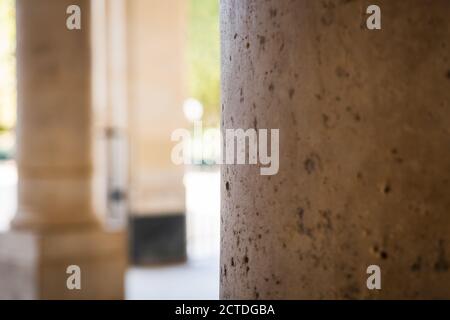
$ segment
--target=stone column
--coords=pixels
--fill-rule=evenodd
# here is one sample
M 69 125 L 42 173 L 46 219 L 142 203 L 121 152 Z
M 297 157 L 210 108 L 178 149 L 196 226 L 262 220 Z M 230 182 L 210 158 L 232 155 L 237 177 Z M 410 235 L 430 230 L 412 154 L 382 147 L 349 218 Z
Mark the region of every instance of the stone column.
M 17 133 L 17 161 L 19 177 L 18 196 L 18 211 L 12 223 L 12 232 L 1 235 L 0 266 L 1 298 L 48 299 L 75 298 L 121 298 L 123 294 L 124 251 L 123 236 L 119 233 L 107 233 L 103 231 L 92 205 L 92 171 L 93 164 L 91 148 L 92 140 L 90 62 L 90 2 L 86 0 L 17 0 L 17 11 L 18 128 Z M 82 30 L 68 30 L 66 26 L 66 10 L 69 5 L 78 5 L 81 9 Z M 81 290 L 69 290 L 65 282 L 69 276 L 66 272 L 69 265 L 78 265 L 81 270 Z
M 139 264 L 183 261 L 186 257 L 185 190 L 183 183 L 183 167 L 174 165 L 171 160 L 171 150 L 176 143 L 171 141 L 171 134 L 176 129 L 186 127 L 182 109 L 184 94 L 184 43 L 186 28 L 186 2 L 181 0 L 136 0 L 127 2 L 128 80 L 128 101 L 130 154 L 129 159 L 130 190 L 129 195 L 131 258 Z
M 99 212 L 105 212 L 111 225 L 122 226 L 126 224 L 127 212 L 126 194 L 128 187 L 128 169 L 127 160 L 128 156 L 127 115 L 127 67 L 126 55 L 128 49 L 126 39 L 126 0 L 97 0 L 92 2 L 92 18 L 95 22 L 92 26 L 92 51 L 93 113 L 94 157 L 95 161 L 94 168 L 95 177 L 94 190 L 95 209 Z
M 226 0 L 221 2 L 223 128 L 280 128 L 280 167 L 277 175 L 261 177 L 258 165 L 225 165 L 222 170 L 221 298 L 297 299 L 338 298 L 450 298 L 450 152 L 450 41 L 450 2 L 442 0 L 376 1 L 381 9 L 382 30 L 368 30 L 366 9 L 372 1 L 248 0 Z M 368 265 L 378 265 L 381 269 L 382 290 L 369 290 L 366 285 Z

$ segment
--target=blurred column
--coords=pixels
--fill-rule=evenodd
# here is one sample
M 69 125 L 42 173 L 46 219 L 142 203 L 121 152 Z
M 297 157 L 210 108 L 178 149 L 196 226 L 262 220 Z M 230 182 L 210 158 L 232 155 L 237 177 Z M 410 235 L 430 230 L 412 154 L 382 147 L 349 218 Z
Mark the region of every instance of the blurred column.
M 93 8 L 93 18 L 96 23 L 92 25 L 93 33 L 93 55 L 92 59 L 93 89 L 94 156 L 95 160 L 95 207 L 97 211 L 104 213 L 111 226 L 125 227 L 127 215 L 128 162 L 128 135 L 127 128 L 128 124 L 127 109 L 127 70 L 126 13 L 126 0 L 96 0 L 92 2 Z
M 183 181 L 183 167 L 174 165 L 171 160 L 171 151 L 174 144 L 171 140 L 171 133 L 178 128 L 186 127 L 182 109 L 183 98 L 184 44 L 186 28 L 186 1 L 180 0 L 161 1 L 157 0 L 136 0 L 127 2 L 128 8 L 128 64 L 129 94 L 130 186 L 129 199 L 131 254 L 133 261 L 140 264 L 181 261 L 186 258 L 185 192 Z
M 366 25 L 366 10 L 372 1 L 248 0 L 226 0 L 221 2 L 223 128 L 280 128 L 280 168 L 277 175 L 260 176 L 259 166 L 227 165 L 222 168 L 221 298 L 241 299 L 256 298 L 265 299 L 430 298 L 450 299 L 450 198 L 448 193 L 450 186 L 450 126 L 449 1 L 376 1 L 381 9 L 382 30 L 367 30 Z M 366 285 L 367 267 L 375 264 L 381 268 L 381 290 L 369 290 Z
M 19 177 L 18 196 L 18 211 L 12 223 L 12 230 L 0 237 L 0 282 L 2 286 L 0 298 L 52 299 L 123 298 L 123 275 L 125 264 L 123 235 L 119 233 L 108 233 L 102 230 L 101 224 L 93 209 L 92 182 L 93 171 L 92 138 L 90 27 L 90 0 L 17 0 L 18 129 L 17 134 L 17 161 Z M 67 9 L 72 4 L 81 8 L 82 30 L 68 30 L 66 26 Z M 66 269 L 71 265 L 79 266 L 81 271 L 81 290 L 68 290 Z

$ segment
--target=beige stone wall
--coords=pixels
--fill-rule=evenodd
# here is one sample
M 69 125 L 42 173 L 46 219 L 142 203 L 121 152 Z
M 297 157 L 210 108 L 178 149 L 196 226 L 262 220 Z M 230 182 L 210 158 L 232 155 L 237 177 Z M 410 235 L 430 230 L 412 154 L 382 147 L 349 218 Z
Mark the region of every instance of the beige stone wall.
M 303 298 L 450 298 L 450 198 L 448 193 L 450 180 L 450 111 L 450 26 L 448 1 L 377 1 L 382 10 L 382 31 L 370 31 L 365 28 L 366 10 L 371 1 L 247 0 L 227 0 L 221 1 L 223 128 L 280 128 L 280 172 L 274 176 L 260 176 L 257 166 L 222 166 L 222 221 L 221 296 L 225 298 Z M 366 287 L 366 268 L 372 264 L 380 265 L 382 273 L 382 290 L 369 291 Z
M 172 130 L 186 126 L 182 110 L 182 104 L 185 96 L 184 73 L 184 60 L 186 5 L 185 1 L 173 0 L 168 1 L 148 0 L 136 0 L 128 2 L 128 29 L 127 33 L 128 49 L 128 82 L 130 158 L 129 162 L 130 172 L 130 211 L 135 214 L 158 214 L 184 212 L 184 187 L 182 183 L 183 167 L 175 166 L 171 161 L 171 150 L 174 144 L 171 140 Z
M 53 225 L 75 224 L 84 225 L 93 223 L 92 190 L 92 119 L 90 98 L 91 91 L 90 72 L 90 12 L 89 1 L 76 1 L 83 11 L 82 29 L 74 32 L 66 28 L 66 8 L 72 3 L 67 1 L 41 0 L 34 5 L 30 5 L 27 0 L 17 1 L 17 72 L 18 94 L 17 159 L 19 178 L 18 200 L 19 208 L 14 223 L 17 227 L 47 228 Z
M 128 188 L 128 108 L 127 81 L 128 77 L 127 70 L 127 41 L 126 37 L 127 19 L 126 0 L 97 0 L 91 2 L 93 19 L 92 30 L 92 75 L 93 91 L 92 102 L 93 108 L 94 154 L 94 181 L 95 191 L 94 202 L 96 211 L 113 224 L 123 226 L 127 213 L 126 193 Z M 111 195 L 118 191 L 123 193 L 123 198 L 114 200 Z
M 17 132 L 17 163 L 19 176 L 18 191 L 18 211 L 12 223 L 12 231 L 0 234 L 0 299 L 121 299 L 124 295 L 124 275 L 126 264 L 125 234 L 121 232 L 106 232 L 95 213 L 93 197 L 93 120 L 91 78 L 91 2 L 87 0 L 17 0 L 17 12 L 18 127 Z M 66 25 L 68 5 L 78 5 L 81 10 L 81 30 L 67 30 Z M 67 285 L 67 268 L 73 265 L 80 267 L 81 290 L 70 290 Z

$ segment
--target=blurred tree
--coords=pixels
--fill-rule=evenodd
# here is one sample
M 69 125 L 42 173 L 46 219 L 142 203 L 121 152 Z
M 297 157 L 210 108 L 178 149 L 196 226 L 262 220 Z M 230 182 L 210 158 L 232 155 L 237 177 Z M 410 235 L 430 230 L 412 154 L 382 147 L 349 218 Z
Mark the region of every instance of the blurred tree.
M 188 44 L 188 60 L 189 70 L 188 81 L 189 95 L 202 103 L 204 107 L 204 114 L 203 119 L 206 125 L 218 126 L 220 116 L 219 112 L 220 96 L 220 44 L 219 21 L 219 0 L 190 0 L 189 17 Z
M 16 95 L 15 60 L 15 4 L 14 0 L 0 0 L 0 132 L 9 130 L 15 125 L 16 115 Z

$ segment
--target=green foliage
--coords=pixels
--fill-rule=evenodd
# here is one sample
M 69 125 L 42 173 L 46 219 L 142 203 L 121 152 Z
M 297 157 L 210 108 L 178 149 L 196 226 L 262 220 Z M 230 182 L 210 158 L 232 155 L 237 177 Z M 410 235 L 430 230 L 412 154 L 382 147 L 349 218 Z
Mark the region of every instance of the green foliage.
M 189 95 L 201 101 L 205 108 L 205 120 L 217 124 L 219 116 L 220 82 L 220 45 L 219 22 L 219 0 L 190 0 L 189 13 L 188 43 L 187 54 L 189 72 L 188 83 Z M 16 98 L 15 83 L 15 23 L 14 0 L 0 0 L 0 69 L 2 76 L 0 80 L 0 131 L 7 130 L 15 125 L 15 102 Z
M 14 126 L 15 122 L 16 93 L 15 76 L 15 31 L 15 9 L 14 0 L 0 0 L 0 84 L 0 131 L 4 131 Z
M 220 45 L 219 22 L 219 0 L 190 0 L 189 17 L 188 46 L 188 59 L 189 69 L 188 86 L 190 96 L 197 99 L 203 104 L 205 109 L 204 118 L 207 121 L 212 121 L 217 124 L 219 118 L 220 90 Z

